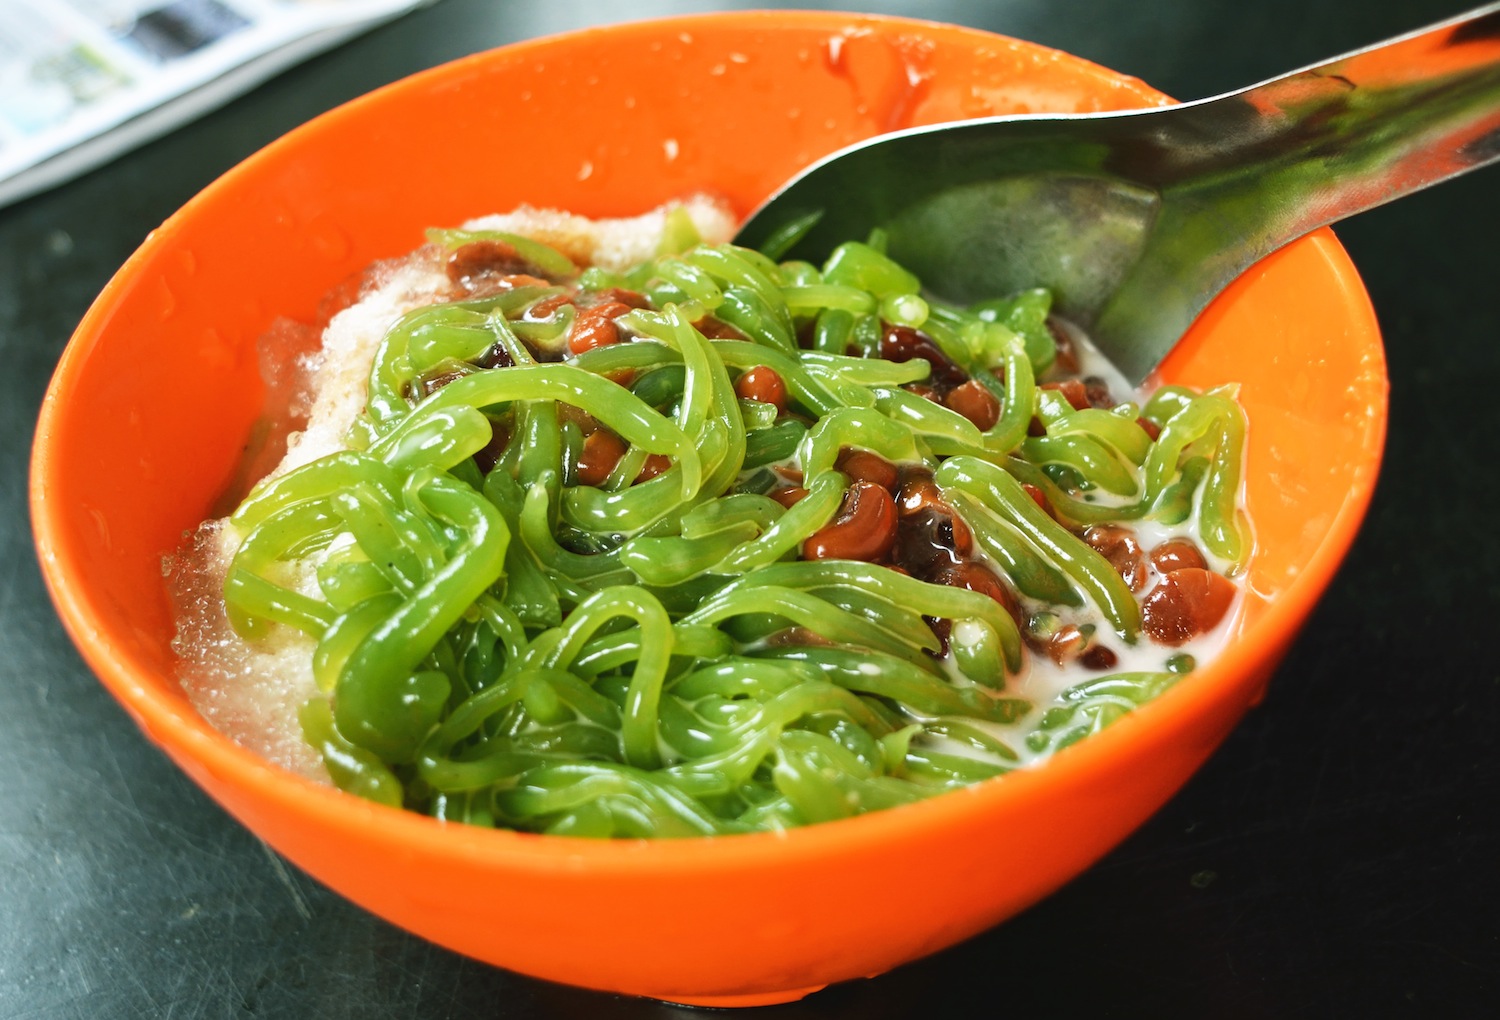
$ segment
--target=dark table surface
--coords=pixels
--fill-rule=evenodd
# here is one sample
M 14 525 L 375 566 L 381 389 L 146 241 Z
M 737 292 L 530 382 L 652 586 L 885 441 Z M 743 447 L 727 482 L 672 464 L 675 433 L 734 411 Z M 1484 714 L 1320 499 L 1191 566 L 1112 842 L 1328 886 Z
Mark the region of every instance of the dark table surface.
M 1358 217 L 1338 230 L 1366 281 L 1384 329 L 1392 381 L 1390 434 L 1381 482 L 1358 542 L 1261 704 L 1175 800 L 1096 867 L 1029 912 L 966 943 L 877 979 L 838 986 L 776 1011 L 785 1017 L 1014 1016 L 1369 1017 L 1500 1016 L 1500 654 L 1496 653 L 1500 420 L 1500 167 Z M 285 74 L 216 113 L 83 178 L 0 211 L 0 414 L 10 440 L 0 451 L 0 1017 L 669 1017 L 689 1010 L 555 986 L 492 969 L 427 944 L 360 911 L 286 865 L 204 796 L 147 742 L 80 662 L 48 603 L 36 567 L 25 504 L 27 454 L 36 412 L 57 356 L 89 302 L 147 232 L 222 171 L 296 124 L 384 82 L 477 49 L 601 22 L 730 6 L 685 1 L 545 3 L 444 0 Z M 1124 0 L 889 1 L 865 8 L 965 23 L 1071 50 L 1187 99 L 1226 90 L 1460 12 L 1464 0 L 1217 0 L 1148 4 Z M 919 882 L 893 874 L 892 911 L 922 910 Z

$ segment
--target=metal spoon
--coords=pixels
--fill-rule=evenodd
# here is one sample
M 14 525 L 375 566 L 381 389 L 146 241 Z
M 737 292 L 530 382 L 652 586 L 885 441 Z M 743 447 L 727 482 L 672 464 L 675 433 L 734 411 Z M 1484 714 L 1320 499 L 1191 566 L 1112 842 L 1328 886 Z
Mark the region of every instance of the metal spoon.
M 903 130 L 848 147 L 812 165 L 775 194 L 744 225 L 735 241 L 756 247 L 817 220 L 785 254 L 819 258 L 840 242 L 884 229 L 890 255 L 913 270 L 941 297 L 964 303 L 1038 285 L 1054 289 L 1056 311 L 1080 325 L 1132 383 L 1139 383 L 1164 358 L 1211 299 L 1260 257 L 1321 226 L 1500 159 L 1500 2 L 1447 21 L 1226 95 L 1175 106 L 1104 114 L 997 117 Z

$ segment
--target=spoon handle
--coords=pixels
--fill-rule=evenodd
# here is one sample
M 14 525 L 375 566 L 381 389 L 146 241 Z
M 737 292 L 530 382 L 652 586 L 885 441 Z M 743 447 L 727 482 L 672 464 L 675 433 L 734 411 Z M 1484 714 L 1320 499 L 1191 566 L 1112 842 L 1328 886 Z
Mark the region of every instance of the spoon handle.
M 1223 96 L 1181 106 L 1171 129 L 1180 141 L 1197 134 L 1207 145 L 1174 148 L 1172 152 L 1191 154 L 1176 173 L 1167 165 L 1151 175 L 1165 188 L 1181 185 L 1211 190 L 1239 186 L 1261 196 L 1275 214 L 1264 221 L 1266 252 L 1310 230 L 1500 159 L 1500 3 L 1493 3 L 1446 22 Z
M 1138 260 L 1099 311 L 1093 328 L 1126 375 L 1138 380 L 1161 360 L 1209 301 L 1256 261 L 1312 230 L 1500 159 L 1500 3 L 1493 3 L 1453 19 L 1238 91 L 1143 114 L 1157 129 L 1114 142 L 1108 167 L 1113 174 L 1150 187 L 1160 198 L 1159 213 Z

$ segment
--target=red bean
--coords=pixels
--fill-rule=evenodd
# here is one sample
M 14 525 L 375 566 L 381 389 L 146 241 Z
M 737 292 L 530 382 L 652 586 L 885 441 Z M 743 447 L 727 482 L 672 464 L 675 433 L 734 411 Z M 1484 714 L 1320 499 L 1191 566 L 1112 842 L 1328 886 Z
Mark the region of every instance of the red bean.
M 572 423 L 578 427 L 582 435 L 586 437 L 598 431 L 603 427 L 599 421 L 586 411 L 574 405 L 564 402 L 558 402 L 557 409 L 559 424 Z
M 1102 409 L 1110 409 L 1116 404 L 1105 380 L 1097 376 L 1088 376 L 1083 379 L 1086 397 L 1091 407 Z
M 460 370 L 450 370 L 413 380 L 411 388 L 415 396 L 420 399 L 463 377 L 470 373 Z
M 611 432 L 601 429 L 588 435 L 584 441 L 577 466 L 577 474 L 579 485 L 600 486 L 609 476 L 625 452 L 625 443 Z
M 895 466 L 878 455 L 858 448 L 845 447 L 840 450 L 835 466 L 852 480 L 870 481 L 892 492 L 898 487 L 898 472 Z
M 526 273 L 514 273 L 500 276 L 496 281 L 497 288 L 503 290 L 524 287 L 547 287 L 552 285 L 551 281 L 538 276 Z
M 1160 436 L 1161 428 L 1153 422 L 1143 417 L 1138 417 L 1136 420 L 1137 425 L 1142 429 L 1154 443 Z
M 977 380 L 970 380 L 949 392 L 944 400 L 946 406 L 968 419 L 981 431 L 992 429 L 1000 417 L 1000 404 L 998 399 L 990 390 Z
M 568 294 L 556 294 L 538 300 L 526 310 L 524 318 L 529 321 L 539 321 L 551 318 L 561 307 L 572 302 L 572 297 Z
M 609 287 L 593 293 L 588 303 L 595 305 L 606 303 L 618 303 L 634 309 L 644 309 L 650 307 L 649 300 L 641 294 L 635 291 L 623 288 Z
M 1049 316 L 1045 323 L 1054 341 L 1056 352 L 1055 364 L 1060 371 L 1069 374 L 1076 374 L 1079 370 L 1080 365 L 1072 335 L 1053 318 Z
M 647 457 L 639 473 L 634 481 L 638 483 L 650 480 L 665 472 L 671 465 L 671 460 L 666 455 L 652 454 Z
M 1095 644 L 1089 647 L 1079 658 L 1080 664 L 1092 670 L 1108 670 L 1114 668 L 1118 661 L 1118 656 L 1107 646 Z
M 1075 378 L 1070 378 L 1059 381 L 1044 383 L 1039 388 L 1059 392 L 1074 410 L 1084 410 L 1092 406 L 1089 400 L 1087 390 L 1083 382 Z
M 707 339 L 717 339 L 744 340 L 748 339 L 740 330 L 712 316 L 707 316 L 693 323 L 694 328 Z
M 951 389 L 968 381 L 968 374 L 941 350 L 932 338 L 910 327 L 886 324 L 880 345 L 880 357 L 889 361 L 903 363 L 918 358 L 928 361 L 931 369 L 927 382 L 941 389 Z
M 787 394 L 785 383 L 777 372 L 767 366 L 757 366 L 743 372 L 735 382 L 735 394 L 742 399 L 753 400 L 773 405 L 780 411 L 786 410 Z
M 973 549 L 972 534 L 963 519 L 941 502 L 934 502 L 913 512 L 901 515 L 896 542 L 891 553 L 893 561 L 913 575 L 925 579 L 960 565 Z
M 1198 548 L 1190 539 L 1180 537 L 1164 541 L 1149 552 L 1149 559 L 1159 572 L 1166 574 L 1186 568 L 1207 569 L 1207 561 Z
M 952 620 L 947 618 L 936 618 L 924 615 L 923 619 L 938 640 L 940 647 L 936 652 L 929 651 L 929 654 L 938 659 L 946 658 L 950 654 L 951 640 Z
M 609 302 L 579 311 L 569 332 L 568 339 L 569 350 L 576 355 L 598 347 L 619 342 L 619 330 L 614 318 L 631 310 L 628 305 L 618 302 Z
M 1143 629 L 1156 640 L 1167 645 L 1179 645 L 1210 630 L 1222 620 L 1234 598 L 1235 590 L 1231 582 L 1210 570 L 1189 567 L 1177 570 L 1165 575 L 1146 597 L 1142 606 Z
M 494 240 L 479 240 L 460 245 L 447 256 L 445 268 L 448 278 L 455 283 L 463 283 L 485 274 L 501 276 L 527 272 L 535 268 L 520 255 L 514 247 L 504 241 Z
M 897 499 L 899 512 L 903 517 L 932 505 L 945 506 L 940 489 L 930 477 L 914 476 L 903 479 L 898 492 Z
M 505 346 L 497 342 L 493 345 L 476 360 L 478 367 L 485 368 L 510 367 L 516 364 L 512 356 Z
M 490 441 L 482 448 L 474 454 L 474 461 L 482 473 L 487 474 L 492 470 L 503 454 L 511 438 L 510 430 L 497 422 L 491 420 L 492 435 Z
M 885 558 L 895 541 L 897 529 L 897 515 L 894 500 L 889 491 L 879 485 L 865 481 L 855 481 L 847 490 L 839 512 L 832 522 L 805 540 L 802 546 L 802 558 L 807 559 L 842 559 L 877 562 Z
M 1132 592 L 1137 592 L 1144 586 L 1147 576 L 1144 552 L 1131 531 L 1123 526 L 1108 524 L 1099 524 L 1087 528 L 1083 535 L 1084 541 L 1103 556 L 1121 577 Z
M 980 563 L 966 561 L 941 570 L 933 579 L 934 583 L 946 584 L 987 595 L 1000 604 L 1014 618 L 1020 619 L 1020 607 L 1018 598 L 995 573 Z
M 1088 638 L 1076 624 L 1064 624 L 1046 636 L 1035 639 L 1033 643 L 1057 665 L 1061 666 L 1076 659 L 1088 645 Z
M 1056 515 L 1045 492 L 1036 485 L 1029 483 L 1023 483 L 1022 487 L 1027 494 L 1038 507 L 1055 519 Z
M 798 486 L 788 486 L 773 490 L 769 493 L 769 497 L 783 506 L 789 508 L 808 495 L 808 489 Z

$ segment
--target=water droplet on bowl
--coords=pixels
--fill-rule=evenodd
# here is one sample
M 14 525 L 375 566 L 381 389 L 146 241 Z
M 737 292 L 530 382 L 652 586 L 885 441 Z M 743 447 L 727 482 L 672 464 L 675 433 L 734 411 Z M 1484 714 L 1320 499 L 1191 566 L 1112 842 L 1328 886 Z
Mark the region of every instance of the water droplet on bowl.
M 844 61 L 844 45 L 847 38 L 843 33 L 832 37 L 825 41 L 824 48 L 824 58 L 829 70 L 836 74 L 843 74 L 846 69 Z

